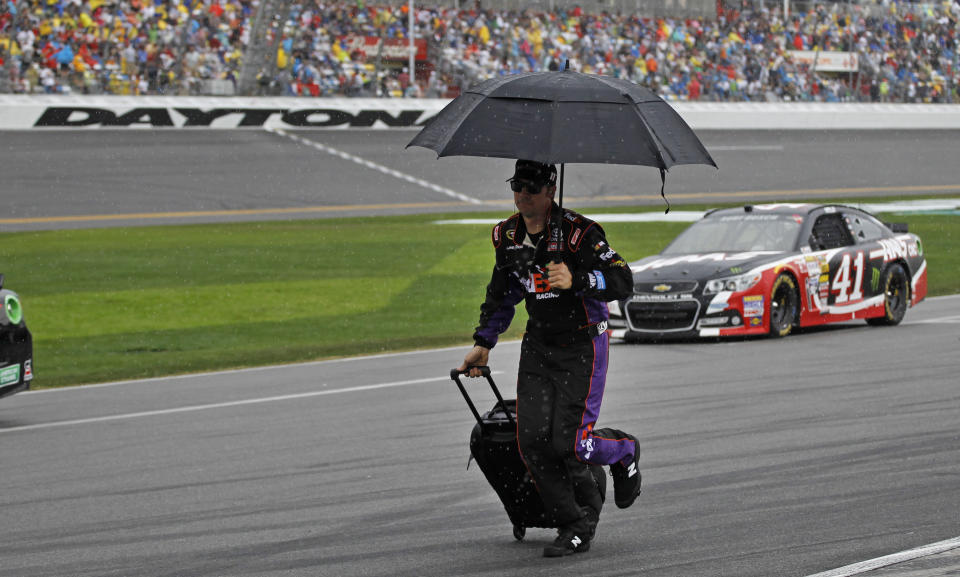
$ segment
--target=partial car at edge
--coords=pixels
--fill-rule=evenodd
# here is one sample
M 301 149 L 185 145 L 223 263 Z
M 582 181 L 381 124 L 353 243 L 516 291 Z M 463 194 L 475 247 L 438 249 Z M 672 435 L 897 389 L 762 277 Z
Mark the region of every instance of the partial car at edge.
M 0 273 L 0 398 L 27 389 L 33 377 L 32 362 L 32 336 L 26 325 L 19 297 L 15 292 L 3 288 L 4 275 Z
M 785 336 L 795 328 L 860 319 L 875 325 L 899 325 L 907 309 L 925 298 L 927 289 L 926 262 L 920 237 L 907 231 L 906 224 L 887 225 L 863 210 L 843 205 L 769 204 L 712 210 L 678 236 L 659 254 L 631 263 L 635 286 L 630 298 L 609 303 L 612 335 L 631 340 L 762 335 Z

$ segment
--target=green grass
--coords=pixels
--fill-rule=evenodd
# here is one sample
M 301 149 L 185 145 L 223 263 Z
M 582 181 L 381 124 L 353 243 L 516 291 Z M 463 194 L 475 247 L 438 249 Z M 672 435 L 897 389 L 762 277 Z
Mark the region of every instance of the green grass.
M 40 388 L 469 343 L 493 260 L 488 225 L 432 225 L 435 219 L 480 216 L 475 214 L 418 216 L 30 232 L 0 234 L 0 266 L 9 288 L 19 292 L 34 340 L 35 387 Z M 911 216 L 889 218 L 906 222 L 923 238 L 929 265 L 930 295 L 960 292 L 960 255 L 952 251 L 960 234 L 960 216 Z M 612 223 L 604 226 L 613 246 L 630 261 L 658 251 L 688 224 L 682 223 Z M 506 338 L 519 337 L 526 318 L 520 310 Z M 593 213 L 639 210 L 635 208 L 591 209 Z

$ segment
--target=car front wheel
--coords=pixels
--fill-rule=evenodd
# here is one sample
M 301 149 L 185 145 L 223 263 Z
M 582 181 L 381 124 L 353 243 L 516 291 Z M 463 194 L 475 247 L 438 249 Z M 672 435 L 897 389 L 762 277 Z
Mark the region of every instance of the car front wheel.
M 799 300 L 797 286 L 792 276 L 784 273 L 779 275 L 774 282 L 771 293 L 770 306 L 770 335 L 774 337 L 783 337 L 789 334 L 797 322 L 799 314 Z
M 901 264 L 895 263 L 886 269 L 880 283 L 884 288 L 884 316 L 867 319 L 868 324 L 876 326 L 894 326 L 901 322 L 907 309 L 909 296 L 909 287 L 906 273 Z

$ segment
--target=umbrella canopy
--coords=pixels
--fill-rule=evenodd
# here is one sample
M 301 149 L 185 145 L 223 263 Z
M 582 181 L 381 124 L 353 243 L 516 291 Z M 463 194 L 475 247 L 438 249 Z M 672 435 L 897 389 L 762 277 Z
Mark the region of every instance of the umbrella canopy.
M 559 72 L 526 73 L 490 79 L 467 90 L 442 109 L 407 146 L 419 146 L 433 150 L 440 156 L 472 156 L 527 159 L 549 164 L 566 163 L 603 163 L 654 166 L 666 171 L 675 165 L 704 164 L 716 167 L 715 162 L 692 130 L 670 105 L 648 89 L 624 80 L 563 70 Z

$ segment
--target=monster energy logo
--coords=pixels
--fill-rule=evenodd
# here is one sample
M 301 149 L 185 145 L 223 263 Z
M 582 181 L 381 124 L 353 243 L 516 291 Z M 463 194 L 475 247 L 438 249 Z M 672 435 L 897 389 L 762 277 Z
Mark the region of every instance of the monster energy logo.
M 741 267 L 732 267 L 729 269 L 731 274 L 738 274 L 742 271 Z
M 872 271 L 871 286 L 875 294 L 878 290 L 880 279 L 880 270 L 877 268 L 873 268 Z

